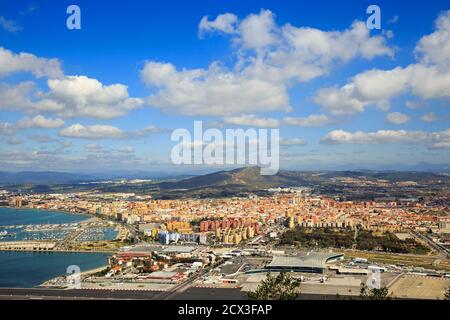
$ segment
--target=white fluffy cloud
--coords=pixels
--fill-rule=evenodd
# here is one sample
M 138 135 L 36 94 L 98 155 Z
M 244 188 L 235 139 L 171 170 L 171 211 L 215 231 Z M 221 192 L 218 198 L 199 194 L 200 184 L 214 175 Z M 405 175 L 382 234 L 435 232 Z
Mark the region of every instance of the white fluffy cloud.
M 0 46 L 0 78 L 19 72 L 28 72 L 37 78 L 46 76 L 48 91 L 40 90 L 32 80 L 16 84 L 0 83 L 0 109 L 15 111 L 23 111 L 27 113 L 34 113 L 49 112 L 65 118 L 78 117 L 89 117 L 103 119 L 108 119 L 122 116 L 130 111 L 142 107 L 143 99 L 129 97 L 127 86 L 120 84 L 104 85 L 100 81 L 84 76 L 64 76 L 60 61 L 56 59 L 41 58 L 29 53 L 15 53 Z
M 139 130 L 126 132 L 116 127 L 108 125 L 90 125 L 74 124 L 59 131 L 59 136 L 64 137 L 84 139 L 120 139 L 141 138 L 147 136 L 151 134 L 163 133 L 167 132 L 167 129 L 159 128 L 155 126 L 148 126 L 144 128 Z
M 246 48 L 258 50 L 263 49 L 271 45 L 275 44 L 279 41 L 277 35 L 278 27 L 274 20 L 274 16 L 272 12 L 268 10 L 261 10 L 260 14 L 251 14 L 244 19 L 240 24 L 239 29 L 239 33 L 237 41 L 241 41 L 242 45 Z
M 345 115 L 358 113 L 363 111 L 366 104 L 355 97 L 353 93 L 355 86 L 354 84 L 348 84 L 340 88 L 333 87 L 329 88 L 323 88 L 319 90 L 317 94 L 314 98 L 314 102 L 319 105 L 323 107 L 326 111 L 333 115 Z
M 289 99 L 286 88 L 282 83 L 276 84 L 268 80 L 250 77 L 222 69 L 213 64 L 208 70 L 200 69 L 179 71 L 170 63 L 147 62 L 141 73 L 142 78 L 148 86 L 157 88 L 158 92 L 149 98 L 149 104 L 168 112 L 173 112 L 188 115 L 227 115 L 239 113 L 243 111 L 250 112 L 263 111 L 290 110 Z
M 332 123 L 333 121 L 330 117 L 325 114 L 313 114 L 306 117 L 286 117 L 279 120 L 278 119 L 268 118 L 259 117 L 253 114 L 248 114 L 240 116 L 236 116 L 224 117 L 221 123 L 215 125 L 218 126 L 223 127 L 223 125 L 245 126 L 261 128 L 277 128 L 283 125 L 306 127 L 318 127 L 326 125 Z
M 389 113 L 386 117 L 386 121 L 392 124 L 403 124 L 409 121 L 410 119 L 411 118 L 407 115 L 403 113 L 397 112 L 391 112 L 393 113 Z
M 215 20 L 210 21 L 208 16 L 204 16 L 201 20 L 199 24 L 199 34 L 202 35 L 208 32 L 219 31 L 228 34 L 234 33 L 236 25 L 237 20 L 237 16 L 233 14 L 229 13 L 225 13 L 217 16 Z
M 140 98 L 129 98 L 127 86 L 121 84 L 105 85 L 99 81 L 85 76 L 68 76 L 61 79 L 52 79 L 48 80 L 49 91 L 40 95 L 44 98 L 35 105 L 37 109 L 45 111 L 53 112 L 62 117 L 90 117 L 102 119 L 108 119 L 122 116 L 130 111 L 139 108 L 143 102 Z
M 257 14 L 251 14 L 240 21 L 232 14 L 219 15 L 216 19 L 211 21 L 205 16 L 199 24 L 199 33 L 218 30 L 231 35 L 237 59 L 236 64 L 231 68 L 221 67 L 219 63 L 215 62 L 205 69 L 177 69 L 174 64 L 148 61 L 141 72 L 141 77 L 148 87 L 156 91 L 147 99 L 150 105 L 168 112 L 190 115 L 210 115 L 229 116 L 240 113 L 276 111 L 287 111 L 291 109 L 288 92 L 289 87 L 299 81 L 307 81 L 328 73 L 335 62 L 345 62 L 357 57 L 370 59 L 376 56 L 385 55 L 391 56 L 394 52 L 386 45 L 384 36 L 371 36 L 363 22 L 354 22 L 349 29 L 342 31 L 324 31 L 312 28 L 298 27 L 288 24 L 281 26 L 276 24 L 273 13 L 267 9 Z
M 314 114 L 306 117 L 287 117 L 283 119 L 283 123 L 289 125 L 299 126 L 306 127 L 311 127 L 327 125 L 333 121 L 326 115 L 324 114 Z
M 246 115 L 230 117 L 226 117 L 222 120 L 224 124 L 240 126 L 248 126 L 264 128 L 275 128 L 279 127 L 279 122 L 277 119 L 257 117 L 256 115 Z
M 36 77 L 40 77 L 57 78 L 62 76 L 63 74 L 60 61 L 57 59 L 51 59 L 41 58 L 29 53 L 22 52 L 18 54 L 16 54 L 0 46 L 0 78 L 18 72 L 30 72 Z
M 450 67 L 450 9 L 440 15 L 435 22 L 435 32 L 427 36 L 422 37 L 415 50 L 416 53 L 423 63 L 428 64 Z
M 60 119 L 56 119 L 46 118 L 42 114 L 30 119 L 30 118 L 21 119 L 15 123 L 4 122 L 0 122 L 0 135 L 14 135 L 19 131 L 23 129 L 33 128 L 46 129 L 57 128 L 61 127 L 64 123 L 64 121 Z M 12 144 L 14 143 L 9 143 Z
M 442 69 L 436 66 L 426 66 L 419 64 L 414 64 L 404 68 L 399 67 L 392 70 L 372 70 L 356 75 L 351 82 L 339 88 L 335 87 L 320 89 L 314 99 L 316 103 L 332 114 L 352 114 L 361 112 L 367 107 L 373 105 L 385 110 L 389 109 L 391 99 L 410 92 L 414 95 L 424 99 L 439 98 L 450 98 L 450 70 Z
M 412 131 L 400 130 L 381 130 L 374 132 L 366 132 L 360 131 L 352 132 L 341 130 L 335 130 L 330 132 L 325 136 L 321 138 L 321 143 L 326 144 L 372 144 L 395 143 L 401 143 L 422 144 L 426 145 L 431 149 L 439 149 L 450 148 L 450 129 L 439 132 Z
M 27 110 L 31 110 L 34 108 L 34 104 L 29 98 L 32 94 L 35 89 L 35 85 L 32 81 L 28 81 L 17 84 L 12 84 L 0 83 L 0 109 L 11 111 Z
M 24 111 L 28 113 L 34 113 L 45 112 L 52 113 L 64 118 L 81 117 L 88 117 L 102 119 L 109 119 L 121 116 L 135 109 L 139 108 L 143 104 L 143 100 L 139 98 L 129 98 L 127 86 L 121 84 L 105 85 L 99 81 L 85 76 L 68 76 L 57 79 L 48 79 L 47 84 L 49 89 L 46 93 L 36 89 L 36 85 L 30 81 L 24 82 L 17 84 L 0 84 L 0 109 L 16 111 Z
M 435 25 L 436 30 L 432 34 L 423 37 L 418 43 L 415 50 L 420 61 L 403 68 L 399 67 L 389 70 L 372 70 L 361 73 L 353 77 L 351 82 L 341 87 L 326 88 L 319 90 L 313 101 L 332 114 L 352 114 L 361 112 L 368 106 L 376 106 L 384 110 L 388 110 L 392 98 L 408 93 L 412 94 L 423 99 L 440 98 L 450 98 L 450 10 L 439 16 Z M 410 103 L 410 107 L 414 107 L 414 103 Z
M 59 135 L 63 137 L 79 138 L 86 139 L 119 139 L 127 137 L 123 131 L 116 127 L 107 125 L 94 125 L 86 126 L 79 124 L 74 124 L 68 127 L 67 127 L 60 130 Z
M 28 118 L 20 120 L 16 123 L 19 128 L 41 128 L 46 129 L 57 128 L 61 127 L 64 123 L 63 119 L 57 118 L 55 119 L 47 118 L 41 115 L 38 115 L 33 118 L 30 119 Z
M 340 62 L 347 62 L 355 58 L 371 59 L 377 56 L 393 56 L 394 52 L 387 46 L 385 36 L 371 36 L 364 23 L 356 20 L 348 29 L 341 31 L 325 31 L 318 29 L 306 27 L 296 27 L 290 24 L 279 27 L 273 21 L 273 16 L 270 12 L 262 11 L 258 17 L 264 17 L 264 21 L 270 18 L 273 23 L 264 22 L 260 28 L 246 32 L 249 36 L 245 37 L 243 32 L 239 33 L 235 40 L 236 43 L 241 43 L 243 47 L 248 49 L 246 53 L 257 52 L 242 59 L 248 64 L 248 73 L 260 77 L 269 77 L 277 81 L 287 82 L 295 80 L 296 81 L 305 82 L 329 73 L 334 64 Z M 254 43 L 260 36 L 263 40 Z M 240 25 L 245 26 L 246 18 Z M 255 20 L 257 16 L 252 16 Z

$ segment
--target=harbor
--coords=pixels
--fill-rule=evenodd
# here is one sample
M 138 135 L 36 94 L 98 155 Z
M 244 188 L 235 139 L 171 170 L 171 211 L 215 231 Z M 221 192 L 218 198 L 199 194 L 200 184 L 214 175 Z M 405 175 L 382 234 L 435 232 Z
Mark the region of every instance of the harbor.
M 54 279 L 65 274 L 68 266 L 73 265 L 78 265 L 83 273 L 101 269 L 106 265 L 108 257 L 117 251 L 122 239 L 126 239 L 128 232 L 118 224 L 95 217 L 74 213 L 37 209 L 19 209 L 1 207 L 0 212 L 0 287 L 18 287 L 29 288 L 39 286 L 50 279 Z
M 4 221 L 3 217 L 7 214 L 12 216 L 12 223 L 15 220 L 21 223 L 13 224 L 9 222 L 0 225 L 0 251 L 26 251 L 93 252 L 97 251 L 104 252 L 114 252 L 119 242 L 125 240 L 128 236 L 127 230 L 120 225 L 111 221 L 106 221 L 99 218 L 60 212 L 51 212 L 44 210 L 18 210 L 10 208 L 1 208 L 3 214 L 0 215 L 0 222 Z M 26 221 L 26 217 L 30 217 L 30 223 Z

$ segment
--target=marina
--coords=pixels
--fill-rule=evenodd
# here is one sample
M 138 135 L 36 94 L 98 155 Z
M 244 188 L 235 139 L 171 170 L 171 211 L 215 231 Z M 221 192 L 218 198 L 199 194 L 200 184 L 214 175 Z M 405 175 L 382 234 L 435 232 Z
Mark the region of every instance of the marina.
M 17 237 L 15 233 L 8 232 L 5 230 L 6 231 L 1 231 L 0 234 L 0 239 L 13 238 Z
M 66 243 L 72 243 L 74 239 L 80 243 L 115 239 L 118 233 L 114 225 L 96 218 L 91 218 L 85 215 L 68 213 L 59 211 L 52 211 L 28 209 L 17 209 L 0 207 L 0 287 L 21 288 L 29 288 L 37 286 L 48 280 L 65 274 L 68 266 L 73 265 L 79 266 L 82 272 L 104 266 L 110 253 L 106 252 L 88 252 L 84 250 L 69 250 L 65 248 Z
M 94 241 L 113 240 L 118 236 L 118 231 L 110 222 L 106 222 L 95 218 L 88 218 L 88 216 L 59 212 L 53 212 L 42 210 L 33 210 L 27 209 L 23 210 L 19 210 L 11 208 L 0 208 L 0 242 L 11 241 L 63 241 L 74 237 L 78 242 Z M 6 215 L 11 216 L 7 222 L 5 218 Z M 12 224 L 13 221 L 22 222 L 18 224 Z M 29 221 L 23 221 L 29 216 Z M 39 220 L 39 215 L 43 216 Z

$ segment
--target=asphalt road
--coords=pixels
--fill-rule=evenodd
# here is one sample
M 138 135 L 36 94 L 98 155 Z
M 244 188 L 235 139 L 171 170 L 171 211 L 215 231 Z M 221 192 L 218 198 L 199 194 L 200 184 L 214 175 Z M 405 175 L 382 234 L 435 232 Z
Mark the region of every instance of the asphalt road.
M 155 291 L 136 291 L 114 290 L 103 290 L 79 289 L 71 290 L 55 289 L 33 288 L 0 288 L 0 299 L 39 299 L 37 298 L 46 299 L 150 299 L 161 292 Z
M 447 249 L 434 242 L 426 236 L 421 234 L 421 233 L 411 230 L 411 234 L 417 238 L 420 239 L 425 242 L 432 248 L 438 252 L 442 258 L 446 258 L 450 257 L 450 254 Z
M 155 291 L 105 290 L 77 289 L 71 290 L 34 288 L 25 289 L 13 288 L 0 288 L 0 300 L 55 300 L 80 299 L 93 300 L 97 299 L 106 300 L 152 300 L 156 297 L 161 296 L 161 292 Z M 182 292 L 172 292 L 167 296 L 161 297 L 166 300 L 240 300 L 245 299 L 245 294 L 238 289 L 197 288 L 190 288 Z
M 8 288 L 0 288 L 0 300 L 153 300 L 162 292 L 150 291 L 105 290 L 78 289 L 72 290 L 34 288 L 27 289 Z M 195 300 L 199 301 L 206 300 L 238 300 L 242 301 L 247 299 L 246 293 L 234 288 L 203 288 L 191 287 L 183 291 L 173 293 L 164 300 Z M 301 294 L 297 300 L 333 300 L 337 298 L 336 295 L 318 294 Z M 358 297 L 346 297 L 349 299 L 358 299 Z M 341 295 L 340 299 L 345 298 Z

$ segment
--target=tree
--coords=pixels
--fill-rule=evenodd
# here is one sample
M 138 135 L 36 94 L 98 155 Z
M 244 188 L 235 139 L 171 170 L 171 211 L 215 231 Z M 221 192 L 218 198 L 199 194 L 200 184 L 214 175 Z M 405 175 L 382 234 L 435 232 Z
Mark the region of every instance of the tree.
M 389 292 L 387 287 L 379 288 L 380 289 L 374 288 L 370 289 L 363 283 L 361 287 L 360 294 L 361 301 L 362 300 L 391 300 L 393 297 Z
M 446 291 L 444 295 L 444 300 L 450 300 L 450 285 L 446 290 Z
M 294 300 L 298 297 L 299 293 L 300 280 L 294 278 L 288 273 L 283 272 L 275 276 L 268 272 L 266 279 L 262 281 L 255 291 L 251 292 L 248 292 L 247 296 L 251 300 Z

